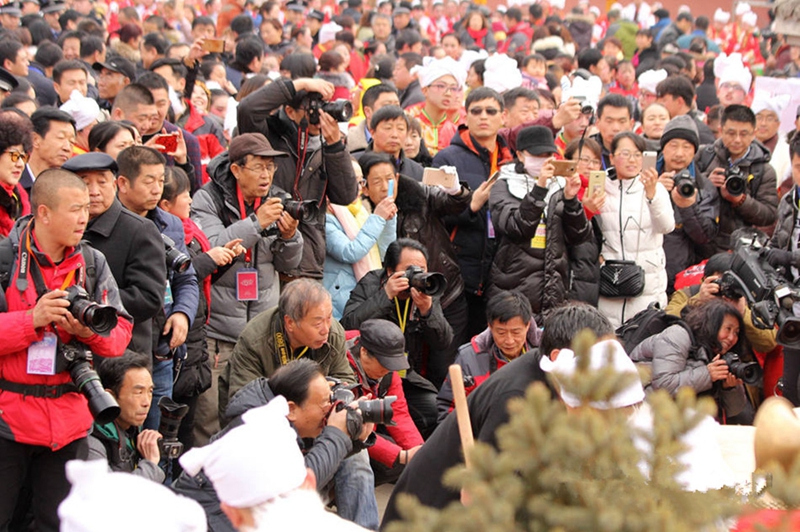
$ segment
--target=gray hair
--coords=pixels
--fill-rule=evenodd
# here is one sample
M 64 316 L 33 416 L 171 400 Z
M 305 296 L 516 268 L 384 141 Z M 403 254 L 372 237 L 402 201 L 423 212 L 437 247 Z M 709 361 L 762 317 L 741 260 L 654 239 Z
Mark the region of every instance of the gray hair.
M 283 316 L 287 316 L 296 322 L 301 321 L 310 308 L 325 302 L 331 301 L 331 297 L 322 284 L 317 281 L 305 278 L 301 278 L 291 282 L 284 287 L 280 296 L 278 305 L 279 311 Z

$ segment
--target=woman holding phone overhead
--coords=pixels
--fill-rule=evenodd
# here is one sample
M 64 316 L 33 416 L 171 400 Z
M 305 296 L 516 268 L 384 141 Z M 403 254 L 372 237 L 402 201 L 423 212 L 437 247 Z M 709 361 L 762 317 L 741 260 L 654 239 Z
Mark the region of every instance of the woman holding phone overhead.
M 487 299 L 502 290 L 518 289 L 529 299 L 536 321 L 540 322 L 543 313 L 559 305 L 568 298 L 583 299 L 580 288 L 581 281 L 596 283 L 596 279 L 578 278 L 572 266 L 575 257 L 570 250 L 579 250 L 591 262 L 597 262 L 597 247 L 593 244 L 593 231 L 577 195 L 581 187 L 581 179 L 577 172 L 570 176 L 557 176 L 553 158 L 557 152 L 551 130 L 541 126 L 531 126 L 520 131 L 517 138 L 516 162 L 502 166 L 498 182 L 493 186 L 489 201 L 492 221 L 499 244 L 491 270 Z
M 606 181 L 606 199 L 599 215 L 595 217 L 602 232 L 603 240 L 601 252 L 601 295 L 598 306 L 616 328 L 653 302 L 659 302 L 663 309 L 667 302 L 666 289 L 667 285 L 666 262 L 663 247 L 663 235 L 673 231 L 675 223 L 670 197 L 666 190 L 658 181 L 657 171 L 652 167 L 643 168 L 643 153 L 646 147 L 645 140 L 631 132 L 623 132 L 615 136 L 612 143 L 610 157 L 616 171 L 616 177 L 611 176 Z

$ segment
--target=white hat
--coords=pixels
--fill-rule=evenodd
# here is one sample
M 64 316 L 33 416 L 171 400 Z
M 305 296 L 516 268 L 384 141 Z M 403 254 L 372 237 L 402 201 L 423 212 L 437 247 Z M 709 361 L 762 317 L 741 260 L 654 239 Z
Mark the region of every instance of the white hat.
M 193 500 L 178 495 L 164 486 L 150 480 L 125 472 L 110 472 L 106 460 L 74 461 L 66 463 L 66 475 L 72 484 L 69 496 L 60 504 L 58 511 L 61 532 L 104 532 L 111 530 L 122 532 L 138 532 L 145 530 L 164 532 L 205 532 L 207 528 L 206 515 L 201 506 Z
M 717 56 L 714 60 L 714 76 L 719 79 L 727 68 L 734 67 L 743 67 L 743 62 L 741 53 L 736 52 L 729 55 L 722 53 Z
M 458 85 L 462 87 L 466 79 L 466 69 L 452 58 L 448 56 L 441 59 L 434 59 L 423 66 L 417 66 L 411 69 L 411 74 L 418 73 L 421 87 L 426 87 L 430 85 L 435 81 L 443 76 L 450 75 L 456 79 Z
M 751 108 L 753 113 L 757 114 L 764 110 L 774 111 L 780 119 L 782 113 L 788 106 L 791 100 L 791 95 L 788 94 L 774 95 L 766 91 L 758 90 L 754 92 L 754 96 Z
M 743 89 L 745 93 L 749 92 L 752 79 L 752 74 L 749 69 L 743 66 L 730 65 L 718 76 L 719 84 L 721 85 L 725 83 L 734 83 L 738 85 Z
M 596 6 L 590 6 L 589 8 L 589 12 L 594 14 L 597 17 L 599 17 L 601 13 L 601 10 Z
M 264 406 L 250 410 L 243 415 L 244 425 L 235 428 L 217 440 L 203 447 L 194 448 L 180 457 L 180 462 L 187 474 L 196 475 L 202 469 L 213 485 L 221 501 L 238 508 L 252 507 L 276 498 L 301 486 L 307 473 L 304 459 L 297 443 L 297 436 L 286 417 L 290 410 L 284 397 L 278 396 Z
M 619 342 L 615 340 L 607 340 L 595 344 L 590 351 L 589 369 L 599 369 L 610 366 L 618 373 L 628 373 L 636 376 L 625 389 L 621 390 L 608 400 L 591 402 L 589 406 L 605 410 L 630 406 L 640 403 L 644 400 L 645 395 L 638 372 L 635 365 Z M 568 406 L 575 407 L 581 406 L 581 400 L 570 391 L 565 389 L 559 380 L 573 376 L 577 370 L 578 362 L 574 352 L 569 349 L 561 349 L 555 361 L 551 361 L 549 357 L 544 356 L 540 360 L 540 368 L 547 373 L 551 373 L 555 379 L 559 383 L 561 400 Z
M 717 8 L 714 14 L 714 21 L 722 24 L 726 24 L 730 21 L 731 13 L 725 11 L 720 8 Z
M 757 25 L 757 14 L 751 11 L 742 15 L 742 23 L 751 27 L 755 28 Z
M 667 78 L 668 74 L 663 68 L 658 70 L 648 70 L 639 75 L 638 80 L 639 89 L 645 90 L 653 94 L 657 94 L 657 85 L 662 81 Z
M 691 13 L 691 8 L 687 5 L 683 4 L 681 5 L 680 5 L 677 12 L 680 13 Z
M 550 4 L 552 8 L 559 9 L 564 9 L 565 7 L 565 0 L 550 0 Z
M 485 60 L 484 86 L 491 88 L 500 93 L 502 93 L 513 88 L 521 86 L 522 82 L 522 75 L 515 60 L 504 54 L 494 54 Z
M 95 100 L 84 96 L 77 90 L 73 90 L 68 101 L 61 105 L 60 109 L 72 116 L 76 123 L 76 131 L 81 131 L 95 121 L 103 121 L 104 116 Z
M 751 6 L 747 3 L 742 1 L 736 5 L 735 12 L 736 16 L 740 16 L 746 13 L 751 12 Z
M 576 75 L 572 81 L 572 85 L 568 93 L 568 98 L 583 98 L 585 102 L 590 104 L 596 107 L 600 99 L 603 87 L 602 80 L 597 76 L 592 75 L 588 80 Z
M 333 22 L 330 22 L 325 24 L 320 28 L 319 32 L 319 36 L 318 43 L 324 43 L 335 40 L 336 33 L 340 32 L 345 28 Z

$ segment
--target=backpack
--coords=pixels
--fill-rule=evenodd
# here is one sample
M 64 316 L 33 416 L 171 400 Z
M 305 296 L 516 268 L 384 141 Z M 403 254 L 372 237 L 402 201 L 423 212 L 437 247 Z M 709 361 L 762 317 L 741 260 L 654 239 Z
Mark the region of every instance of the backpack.
M 627 321 L 614 332 L 623 346 L 629 356 L 639 344 L 647 338 L 660 333 L 672 325 L 681 325 L 689 334 L 693 339 L 693 334 L 689 328 L 681 318 L 668 314 L 654 301 L 645 309 L 639 312 Z

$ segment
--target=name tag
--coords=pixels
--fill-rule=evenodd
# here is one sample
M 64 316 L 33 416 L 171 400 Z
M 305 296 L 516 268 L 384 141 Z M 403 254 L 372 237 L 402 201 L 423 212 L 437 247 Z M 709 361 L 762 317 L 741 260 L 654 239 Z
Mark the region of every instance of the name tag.
M 242 301 L 254 301 L 258 299 L 258 273 L 256 269 L 242 269 L 237 272 L 237 300 Z
M 33 375 L 55 375 L 56 371 L 57 338 L 55 334 L 49 332 L 44 334 L 44 338 L 40 341 L 32 344 L 28 347 L 27 356 L 27 373 Z
M 546 242 L 546 224 L 541 220 L 537 227 L 535 235 L 531 241 L 531 247 L 537 249 L 544 249 Z

